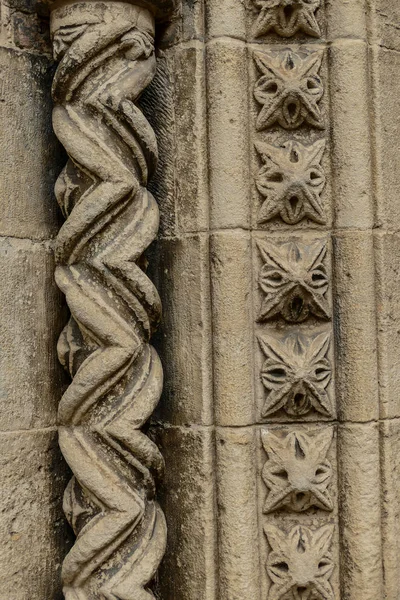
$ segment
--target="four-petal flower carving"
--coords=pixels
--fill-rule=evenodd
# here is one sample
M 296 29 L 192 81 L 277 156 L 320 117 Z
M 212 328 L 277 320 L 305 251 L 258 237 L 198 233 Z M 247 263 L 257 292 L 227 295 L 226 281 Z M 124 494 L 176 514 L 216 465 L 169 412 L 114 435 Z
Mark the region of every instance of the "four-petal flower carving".
M 286 38 L 295 35 L 298 31 L 302 31 L 307 34 L 316 37 L 320 37 L 321 33 L 320 29 L 315 17 L 315 13 L 320 5 L 320 0 L 255 0 L 255 4 L 260 11 L 253 30 L 254 36 L 258 37 L 274 30 L 279 35 Z
M 299 513 L 306 510 L 313 506 L 329 511 L 333 510 L 333 504 L 329 491 L 332 475 L 332 468 L 327 456 L 333 437 L 333 429 L 325 428 L 310 435 L 297 432 L 291 432 L 284 437 L 277 436 L 267 430 L 262 430 L 261 434 L 263 446 L 268 456 L 262 472 L 263 479 L 269 491 L 264 506 L 265 513 L 284 507 Z
M 319 239 L 307 244 L 294 239 L 281 243 L 276 243 L 271 240 L 258 242 L 258 247 L 264 263 L 259 275 L 259 285 L 265 295 L 258 319 L 261 322 L 279 315 L 289 322 L 299 323 L 304 321 L 311 313 L 322 319 L 329 319 L 330 311 L 327 295 L 328 287 L 328 276 L 324 262 L 327 251 L 326 241 Z
M 259 343 L 266 358 L 261 371 L 261 377 L 264 387 L 269 392 L 262 412 L 264 418 L 284 408 L 288 415 L 298 417 L 306 414 L 313 409 L 326 417 L 333 417 L 333 412 L 331 402 L 326 390 L 331 379 L 331 367 L 327 356 L 330 343 L 330 334 L 325 332 L 309 337 L 297 332 L 291 333 L 280 339 L 276 338 L 271 335 L 259 336 Z
M 326 525 L 315 530 L 302 526 L 295 526 L 287 533 L 275 526 L 267 525 L 264 530 L 271 548 L 267 561 L 267 572 L 272 582 L 272 586 L 269 591 L 268 600 L 334 600 L 334 595 L 330 580 L 334 567 L 331 551 L 331 547 L 334 530 L 334 525 Z
M 255 180 L 258 191 L 266 199 L 261 207 L 258 218 L 259 223 L 264 223 L 279 215 L 288 224 L 296 224 L 306 217 L 319 224 L 324 224 L 326 221 L 320 195 L 325 185 L 325 174 L 320 164 L 326 145 L 325 140 L 319 140 L 308 147 L 296 141 L 288 141 L 280 147 L 276 147 L 263 142 L 256 142 L 255 146 L 263 163 Z
M 255 52 L 254 57 L 257 66 L 262 75 L 255 84 L 254 93 L 255 98 L 262 107 L 256 122 L 257 130 L 262 130 L 277 123 L 286 129 L 294 129 L 306 122 L 312 126 L 320 129 L 324 128 L 323 118 L 318 103 L 323 95 L 323 85 L 319 73 L 323 57 L 323 51 L 319 50 L 294 52 L 290 50 L 265 53 Z

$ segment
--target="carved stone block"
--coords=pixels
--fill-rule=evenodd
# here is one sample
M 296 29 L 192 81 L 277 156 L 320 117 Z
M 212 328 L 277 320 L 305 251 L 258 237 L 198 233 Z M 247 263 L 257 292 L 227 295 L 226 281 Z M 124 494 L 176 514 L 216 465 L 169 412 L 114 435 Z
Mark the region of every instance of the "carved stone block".
M 259 11 L 258 17 L 254 25 L 253 32 L 254 36 L 258 37 L 272 31 L 283 37 L 287 38 L 291 37 L 300 31 L 314 37 L 319 37 L 321 33 L 315 14 L 320 5 L 320 0 L 255 0 L 255 4 Z
M 329 281 L 325 262 L 327 247 L 325 240 L 316 240 L 310 243 L 303 243 L 293 238 L 285 242 L 277 243 L 271 240 L 260 240 L 257 245 L 264 264 L 260 270 L 258 282 L 264 296 L 257 320 L 262 322 L 280 315 L 288 322 L 297 323 L 303 322 L 312 314 L 321 319 L 330 319 L 330 310 L 327 293 L 328 293 Z
M 331 377 L 331 367 L 328 355 L 330 340 L 330 332 L 324 332 L 308 336 L 297 331 L 288 333 L 283 337 L 276 337 L 271 334 L 260 334 L 258 338 L 260 346 L 266 358 L 261 371 L 261 378 L 264 386 L 268 393 L 262 412 L 264 418 L 277 412 L 282 409 L 289 415 L 293 417 L 303 416 L 313 411 L 325 417 L 333 417 L 333 408 L 327 390 Z
M 269 513 L 280 508 L 284 508 L 296 512 L 302 512 L 307 510 L 311 507 L 315 507 L 332 512 L 333 504 L 330 492 L 330 487 L 332 479 L 332 467 L 327 455 L 333 439 L 333 431 L 331 427 L 309 433 L 303 433 L 292 431 L 283 436 L 266 430 L 261 430 L 262 445 L 269 458 L 263 467 L 262 476 L 265 484 L 269 490 L 263 509 L 264 513 Z
M 258 217 L 258 223 L 264 223 L 279 215 L 285 223 L 292 225 L 297 223 L 307 217 L 318 224 L 324 224 L 326 220 L 323 205 L 320 197 L 325 185 L 325 176 L 324 171 L 320 164 L 325 148 L 325 140 L 319 140 L 310 146 L 306 146 L 298 142 L 292 140 L 278 147 L 262 142 L 256 142 L 255 146 L 263 163 L 256 177 L 256 187 L 265 200 L 260 209 Z
M 324 129 L 324 119 L 318 104 L 324 94 L 324 87 L 319 73 L 324 53 L 320 50 L 299 50 L 295 52 L 288 49 L 283 51 L 254 52 L 254 59 L 261 76 L 255 84 L 254 93 L 255 98 L 262 107 L 256 121 L 256 127 L 259 131 L 270 127 L 276 123 L 288 130 L 296 129 L 304 123 L 319 129 Z
M 161 361 L 148 341 L 160 318 L 160 299 L 152 283 L 145 274 L 146 259 L 142 256 L 158 232 L 159 214 L 157 203 L 146 186 L 155 169 L 158 153 L 154 131 L 135 103 L 157 72 L 154 45 L 154 13 L 164 13 L 172 3 L 161 0 L 148 8 L 120 2 L 80 2 L 55 8 L 51 20 L 55 59 L 60 60 L 53 83 L 53 124 L 55 132 L 67 151 L 69 159 L 56 184 L 56 196 L 66 220 L 56 239 L 56 283 L 64 293 L 71 312 L 71 319 L 61 334 L 58 345 L 59 358 L 73 379 L 60 402 L 58 413 L 60 447 L 74 475 L 64 495 L 64 511 L 76 535 L 75 543 L 63 562 L 62 575 L 66 600 L 113 598 L 154 598 L 149 587 L 165 551 L 166 527 L 164 515 L 155 499 L 156 482 L 162 475 L 163 459 L 157 447 L 141 430 L 159 401 L 163 379 Z
M 334 565 L 331 552 L 331 547 L 334 530 L 333 525 L 326 525 L 314 530 L 304 526 L 296 525 L 287 533 L 274 525 L 266 525 L 264 530 L 272 550 L 269 554 L 267 564 L 267 572 L 272 582 L 267 600 L 334 600 L 334 595 L 330 580 L 334 569 Z

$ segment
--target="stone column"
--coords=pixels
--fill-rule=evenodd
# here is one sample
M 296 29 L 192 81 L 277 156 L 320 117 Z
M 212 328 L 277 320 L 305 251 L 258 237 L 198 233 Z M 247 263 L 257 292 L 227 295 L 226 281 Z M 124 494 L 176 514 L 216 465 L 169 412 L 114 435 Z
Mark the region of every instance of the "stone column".
M 159 400 L 163 383 L 163 370 L 158 355 L 150 343 L 150 338 L 160 319 L 161 307 L 158 292 L 145 273 L 147 262 L 143 254 L 157 235 L 159 220 L 158 205 L 146 186 L 156 167 L 158 152 L 154 131 L 136 103 L 155 75 L 156 61 L 154 42 L 155 18 L 164 18 L 173 8 L 172 2 L 159 1 L 144 6 L 123 2 L 64 2 L 53 4 L 51 14 L 51 31 L 55 59 L 59 62 L 52 85 L 54 131 L 68 153 L 68 161 L 56 182 L 55 195 L 66 220 L 58 233 L 55 246 L 56 282 L 66 297 L 71 316 L 58 341 L 58 357 L 72 379 L 58 407 L 59 445 L 73 475 L 64 494 L 64 512 L 77 538 L 62 565 L 63 594 L 67 600 L 114 598 L 154 598 L 150 589 L 165 551 L 167 522 L 156 498 L 157 484 L 163 473 L 163 458 L 157 447 L 142 430 Z

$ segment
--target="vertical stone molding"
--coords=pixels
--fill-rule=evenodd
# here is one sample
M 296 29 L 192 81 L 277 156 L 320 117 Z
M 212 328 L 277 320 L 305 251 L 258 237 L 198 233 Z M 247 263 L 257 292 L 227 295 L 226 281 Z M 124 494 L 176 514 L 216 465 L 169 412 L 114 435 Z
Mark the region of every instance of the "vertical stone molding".
M 58 413 L 60 447 L 74 475 L 64 495 L 64 511 L 77 537 L 74 545 L 64 560 L 62 572 L 64 594 L 67 600 L 97 600 L 101 598 L 145 599 L 154 597 L 147 586 L 151 583 L 165 550 L 166 528 L 164 516 L 155 498 L 155 485 L 163 470 L 163 459 L 157 447 L 141 430 L 157 404 L 162 390 L 163 373 L 159 357 L 149 343 L 150 337 L 160 318 L 161 306 L 157 291 L 146 275 L 146 259 L 143 254 L 158 232 L 158 206 L 146 186 L 157 162 L 157 144 L 153 130 L 135 103 L 154 77 L 156 66 L 154 47 L 154 14 L 164 14 L 170 7 L 165 4 L 142 6 L 119 2 L 78 2 L 54 7 L 51 16 L 51 31 L 55 57 L 59 62 L 53 83 L 53 125 L 57 136 L 67 151 L 69 159 L 56 184 L 56 197 L 66 220 L 56 239 L 56 282 L 66 297 L 72 315 L 58 342 L 59 359 L 73 379 L 61 400 Z

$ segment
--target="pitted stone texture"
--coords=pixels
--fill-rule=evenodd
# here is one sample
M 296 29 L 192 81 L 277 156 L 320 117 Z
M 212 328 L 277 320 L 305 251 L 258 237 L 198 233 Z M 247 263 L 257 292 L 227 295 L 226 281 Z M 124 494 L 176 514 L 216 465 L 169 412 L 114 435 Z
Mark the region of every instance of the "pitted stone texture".
M 216 600 L 216 569 L 217 561 L 214 475 L 215 471 L 214 456 L 214 435 L 211 429 L 199 427 L 168 427 L 152 428 L 151 435 L 156 441 L 165 457 L 166 467 L 165 479 L 160 489 L 160 501 L 169 524 L 166 556 L 161 566 L 159 578 L 159 598 L 179 600 Z
M 397 145 L 400 134 L 400 114 L 398 110 L 398 79 L 397 75 L 400 69 L 400 56 L 399 52 L 376 47 L 370 55 L 373 62 L 375 78 L 375 111 L 377 130 L 376 143 L 378 196 L 377 211 L 378 221 L 377 225 L 385 229 L 396 230 L 400 219 L 400 206 L 398 200 L 400 188 L 400 154 L 394 150 Z M 394 10 L 400 11 L 400 3 Z M 388 16 L 388 21 L 392 18 Z
M 61 168 L 63 154 L 51 128 L 51 103 L 50 92 L 52 72 L 51 62 L 47 59 L 22 53 L 10 49 L 0 48 L 0 124 L 2 135 L 0 154 L 2 173 L 0 184 L 0 235 L 6 235 L 36 239 L 52 238 L 56 233 L 61 221 L 60 213 L 53 198 L 53 187 L 56 176 Z M 9 126 L 11 114 L 13 126 Z
M 372 232 L 352 232 L 336 233 L 333 238 L 334 254 L 334 273 L 335 289 L 334 293 L 335 339 L 337 360 L 336 367 L 336 396 L 339 420 L 368 421 L 379 418 L 378 377 L 378 363 L 376 329 L 376 316 L 373 241 Z
M 400 529 L 400 512 L 399 508 L 400 486 L 400 419 L 382 422 L 380 429 L 381 458 L 382 470 L 382 534 L 384 577 L 384 598 L 391 600 L 399 600 L 400 596 L 399 577 Z
M 257 434 L 254 427 L 240 428 L 218 427 L 216 433 L 217 497 L 219 569 L 219 591 L 218 600 L 241 600 L 248 597 L 257 600 L 262 598 L 260 563 L 260 554 L 259 521 L 257 511 L 258 500 L 257 493 L 257 476 L 255 459 L 258 445 Z
M 67 313 L 64 301 L 54 282 L 54 266 L 53 253 L 47 244 L 16 239 L 0 237 L 0 297 L 1 301 L 0 322 L 1 337 L 0 344 L 0 430 L 16 430 L 43 427 L 55 425 L 58 402 L 67 379 L 57 357 L 56 348 L 57 338 L 67 319 Z
M 66 467 L 58 447 L 56 431 L 43 431 L 35 432 L 0 433 L 0 444 L 1 448 L 0 467 L 2 484 L 0 488 L 0 533 L 2 541 L 0 545 L 0 597 L 5 600 L 27 600 L 62 599 L 60 575 L 61 563 L 72 542 L 71 533 L 62 514 L 62 496 L 66 481 Z
M 396 50 L 400 49 L 399 33 L 400 23 L 400 6 L 397 0 L 375 0 L 373 8 L 375 16 L 377 28 L 376 33 L 376 42 L 384 47 Z
M 399 312 L 400 294 L 400 276 L 399 267 L 400 245 L 400 236 L 396 233 L 377 233 L 374 240 L 377 266 L 377 313 L 380 371 L 379 382 L 381 406 L 381 417 L 386 418 L 400 417 L 400 400 L 398 392 L 400 385 L 400 316 Z
M 382 561 L 380 469 L 379 452 L 379 432 L 377 423 L 349 424 L 340 425 L 338 429 L 339 512 L 341 533 L 340 560 L 343 597 L 347 600 L 360 600 L 360 596 L 365 600 L 375 600 L 383 598 Z
M 331 120 L 332 142 L 332 169 L 335 224 L 336 228 L 371 228 L 374 223 L 372 196 L 373 187 L 372 178 L 371 132 L 368 126 L 369 120 L 369 101 L 371 93 L 368 71 L 368 47 L 363 41 L 339 40 L 332 44 L 328 52 L 330 73 Z
M 255 422 L 255 412 L 253 396 L 253 364 L 254 360 L 252 326 L 254 319 L 251 298 L 252 281 L 251 276 L 251 245 L 249 235 L 241 231 L 229 231 L 212 234 L 210 249 L 210 261 L 213 327 L 213 369 L 215 404 L 215 420 L 218 425 L 247 425 Z
M 160 240 L 155 244 L 151 252 L 149 272 L 159 290 L 164 308 L 162 325 L 154 338 L 154 345 L 160 353 L 165 370 L 164 390 L 162 399 L 154 414 L 153 420 L 176 425 L 195 424 L 212 425 L 212 395 L 211 363 L 212 359 L 209 278 L 209 262 L 208 239 L 206 235 L 199 234 L 180 239 Z
M 248 227 L 250 218 L 249 203 L 249 191 L 248 137 L 249 133 L 247 76 L 248 66 L 248 51 L 245 45 L 239 41 L 222 38 L 213 40 L 207 46 L 207 74 L 209 139 L 210 181 L 210 219 L 212 228 Z

